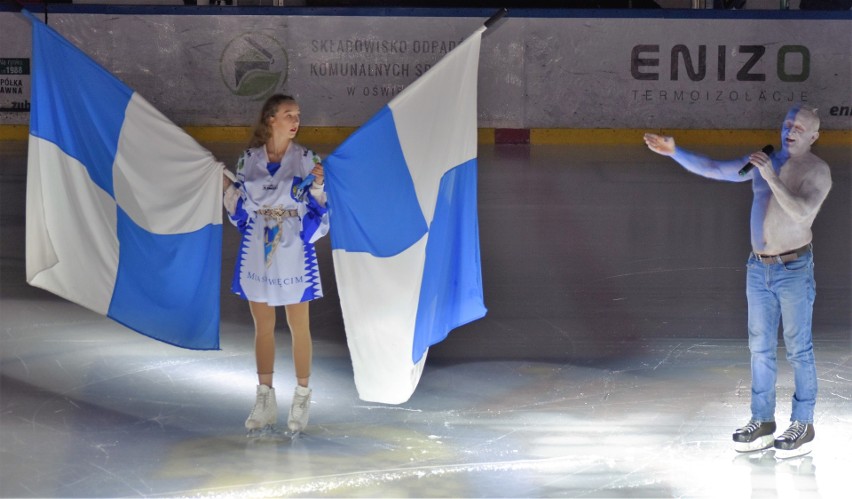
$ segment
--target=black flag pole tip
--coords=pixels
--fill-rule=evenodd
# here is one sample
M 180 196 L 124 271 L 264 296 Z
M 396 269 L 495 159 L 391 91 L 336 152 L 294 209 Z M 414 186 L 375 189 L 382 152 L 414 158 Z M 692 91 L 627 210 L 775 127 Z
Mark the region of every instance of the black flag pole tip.
M 489 28 L 498 21 L 505 16 L 508 12 L 506 8 L 501 8 L 484 23 L 485 29 Z

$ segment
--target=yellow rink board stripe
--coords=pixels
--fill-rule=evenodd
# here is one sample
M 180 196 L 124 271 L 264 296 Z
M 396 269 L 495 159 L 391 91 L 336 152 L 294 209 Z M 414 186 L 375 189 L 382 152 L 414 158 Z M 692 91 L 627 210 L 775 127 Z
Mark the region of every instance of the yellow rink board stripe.
M 684 145 L 707 144 L 718 145 L 751 145 L 763 143 L 778 143 L 780 136 L 779 130 L 734 130 L 656 129 L 530 129 L 528 143 L 534 145 L 628 145 L 641 144 L 643 134 L 649 132 L 675 136 L 679 144 Z M 188 126 L 183 128 L 199 142 L 220 142 L 249 143 L 252 127 L 203 126 Z M 299 141 L 305 144 L 319 144 L 336 145 L 342 143 L 357 127 L 321 127 L 303 126 L 299 133 Z M 821 130 L 818 143 L 822 145 L 843 145 L 852 146 L 852 130 Z M 28 125 L 0 125 L 0 140 L 26 140 L 28 136 Z M 478 140 L 480 144 L 495 144 L 495 128 L 480 128 L 478 132 Z

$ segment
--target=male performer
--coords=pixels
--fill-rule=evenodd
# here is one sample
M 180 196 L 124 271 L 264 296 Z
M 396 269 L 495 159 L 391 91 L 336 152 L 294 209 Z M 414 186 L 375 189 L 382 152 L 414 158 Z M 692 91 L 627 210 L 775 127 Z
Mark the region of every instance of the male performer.
M 689 171 L 713 179 L 731 181 L 752 180 L 751 238 L 752 250 L 747 267 L 748 328 L 752 379 L 751 420 L 733 433 L 734 448 L 741 453 L 775 447 L 777 457 L 786 458 L 808 453 L 814 437 L 813 421 L 817 382 L 811 330 L 815 287 L 813 272 L 812 237 L 811 226 L 831 187 L 831 178 L 829 166 L 809 150 L 819 135 L 819 119 L 815 110 L 797 105 L 790 109 L 781 127 L 781 150 L 768 153 L 759 151 L 737 160 L 718 161 L 678 148 L 673 138 L 648 133 L 643 136 L 647 146 L 654 152 L 671 157 Z M 776 359 L 779 318 L 783 324 L 783 335 L 788 359 L 794 371 L 795 391 L 792 400 L 791 426 L 775 439 Z

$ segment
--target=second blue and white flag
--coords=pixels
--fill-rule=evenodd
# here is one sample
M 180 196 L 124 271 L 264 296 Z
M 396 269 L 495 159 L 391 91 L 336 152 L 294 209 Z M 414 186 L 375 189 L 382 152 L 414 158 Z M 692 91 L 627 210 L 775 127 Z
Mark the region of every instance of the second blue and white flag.
M 344 322 L 359 397 L 364 400 L 398 405 L 408 400 L 418 384 L 429 347 L 443 340 L 452 329 L 484 316 L 477 211 L 477 90 L 479 51 L 484 25 L 391 101 L 325 160 L 331 222 L 332 251 Z

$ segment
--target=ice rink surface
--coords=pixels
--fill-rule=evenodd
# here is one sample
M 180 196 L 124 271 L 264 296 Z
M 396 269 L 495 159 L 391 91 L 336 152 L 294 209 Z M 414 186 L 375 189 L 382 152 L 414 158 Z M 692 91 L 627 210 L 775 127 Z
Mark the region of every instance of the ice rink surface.
M 749 250 L 750 185 L 715 182 L 691 175 L 670 160 L 647 151 L 637 136 L 636 147 L 482 145 L 479 156 L 480 236 L 487 317 L 458 329 L 431 349 L 420 385 L 408 403 L 392 406 L 362 402 L 355 391 L 327 238 L 318 246 L 325 297 L 310 308 L 314 341 L 313 399 L 309 428 L 295 440 L 282 430 L 248 438 L 242 425 L 253 404 L 256 383 L 251 320 L 246 303 L 227 292 L 238 241 L 237 230 L 226 224 L 223 255 L 221 351 L 195 352 L 162 344 L 25 283 L 26 142 L 0 142 L 0 479 L 1 497 L 528 497 L 848 497 L 852 454 L 852 199 L 850 192 L 851 149 L 847 147 L 815 147 L 832 168 L 834 186 L 814 226 L 817 291 L 814 337 L 820 391 L 815 414 L 816 439 L 810 456 L 779 461 L 773 451 L 739 455 L 731 449 L 731 431 L 748 421 L 750 388 L 744 269 Z M 294 382 L 288 334 L 280 311 L 276 373 L 280 426 L 284 428 Z M 794 384 L 780 346 L 777 421 L 786 429 Z M 749 147 L 693 147 L 721 159 L 747 154 Z M 241 145 L 203 144 L 232 166 Z

